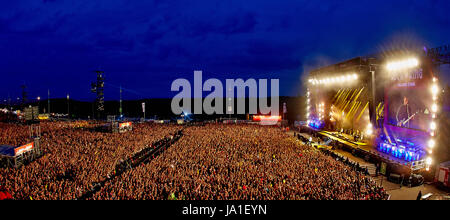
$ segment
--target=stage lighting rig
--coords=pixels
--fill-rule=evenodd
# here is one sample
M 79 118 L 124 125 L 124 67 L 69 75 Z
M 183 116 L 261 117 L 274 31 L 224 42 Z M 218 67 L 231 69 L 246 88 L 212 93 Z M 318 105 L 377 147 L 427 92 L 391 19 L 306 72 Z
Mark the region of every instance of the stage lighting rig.
M 386 67 L 388 71 L 394 72 L 406 69 L 414 68 L 418 66 L 419 64 L 419 62 L 417 58 L 407 58 L 405 59 L 394 61 L 387 63 Z

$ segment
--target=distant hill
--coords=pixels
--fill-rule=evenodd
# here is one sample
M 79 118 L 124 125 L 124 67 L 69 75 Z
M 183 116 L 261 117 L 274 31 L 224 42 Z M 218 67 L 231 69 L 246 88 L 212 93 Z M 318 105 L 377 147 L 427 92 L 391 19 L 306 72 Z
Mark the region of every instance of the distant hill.
M 172 99 L 168 98 L 167 99 L 160 98 L 156 99 L 124 100 L 122 104 L 123 110 L 123 115 L 127 117 L 143 117 L 142 108 L 142 103 L 146 102 L 146 118 L 150 118 L 169 119 L 177 116 L 171 112 L 171 105 Z M 305 115 L 306 105 L 303 97 L 280 97 L 280 103 L 279 110 L 281 115 L 283 108 L 283 103 L 286 103 L 287 109 L 286 117 L 291 121 L 296 120 L 305 120 Z M 92 102 L 86 102 L 74 100 L 70 100 L 69 103 L 70 113 L 72 118 L 79 118 L 86 119 L 90 117 L 96 116 L 95 107 Z M 68 110 L 68 100 L 63 98 L 61 99 L 50 99 L 50 107 L 51 113 L 56 113 L 67 114 Z M 119 115 L 119 101 L 105 101 L 105 111 L 103 116 L 105 119 L 107 115 Z M 231 116 L 226 114 L 220 115 L 209 115 L 203 114 L 201 115 L 194 115 L 194 118 L 201 119 L 213 119 L 223 117 L 229 117 Z M 40 113 L 48 113 L 48 104 L 47 100 L 41 100 L 39 103 Z M 247 115 L 230 115 L 234 118 L 245 119 Z M 248 113 L 248 105 L 249 101 L 247 97 L 246 102 L 246 113 Z M 26 104 L 29 105 L 38 105 L 38 102 Z M 235 103 L 235 108 L 238 101 L 236 98 Z M 224 112 L 226 107 L 224 102 Z M 14 108 L 19 108 L 19 106 L 14 106 Z M 192 111 L 194 106 L 192 103 Z

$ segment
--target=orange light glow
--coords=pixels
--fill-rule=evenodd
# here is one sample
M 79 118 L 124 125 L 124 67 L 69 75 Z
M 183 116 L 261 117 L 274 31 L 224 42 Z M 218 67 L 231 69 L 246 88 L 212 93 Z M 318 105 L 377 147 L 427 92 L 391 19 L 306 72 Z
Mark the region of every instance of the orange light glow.
M 254 116 L 253 117 L 253 121 L 281 121 L 281 116 L 272 116 L 260 115 L 256 115 Z

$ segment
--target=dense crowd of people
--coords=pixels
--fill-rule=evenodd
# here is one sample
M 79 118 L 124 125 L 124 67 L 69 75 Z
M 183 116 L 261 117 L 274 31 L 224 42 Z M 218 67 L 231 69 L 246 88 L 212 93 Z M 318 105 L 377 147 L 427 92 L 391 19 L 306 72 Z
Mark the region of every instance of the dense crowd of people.
M 248 125 L 208 125 L 200 127 L 190 127 L 184 130 L 182 138 L 158 157 L 149 163 L 128 171 L 108 183 L 98 192 L 94 195 L 92 199 L 141 199 L 162 200 L 169 199 L 192 200 L 279 200 L 319 200 L 323 199 L 336 200 L 351 200 L 386 199 L 387 195 L 382 188 L 377 186 L 369 177 L 347 165 L 319 151 L 301 144 L 296 139 L 275 127 L 264 127 Z
M 164 200 L 169 199 L 192 200 L 241 200 L 319 200 L 323 199 L 338 200 L 387 199 L 387 194 L 366 175 L 326 154 L 303 144 L 295 138 L 278 128 L 252 125 L 233 125 L 213 124 L 185 127 L 180 138 L 165 149 L 163 153 L 151 160 L 111 178 L 118 163 L 162 139 L 180 131 L 183 127 L 176 125 L 136 124 L 131 132 L 117 134 L 93 131 L 91 128 L 99 125 L 94 123 L 49 122 L 41 124 L 41 147 L 44 152 L 44 156 L 29 164 L 18 168 L 0 168 L 0 187 L 4 188 L 15 199 L 79 199 L 97 183 L 103 182 L 104 186 L 87 199 L 143 199 Z M 11 144 L 20 142 L 21 138 L 27 138 L 21 133 L 29 129 L 25 126 L 0 124 L 1 135 L 0 141 Z
M 30 130 L 28 126 L 23 126 L 16 124 L 14 124 L 0 123 L 0 145 L 19 146 L 31 142 L 32 140 L 30 137 Z
M 321 149 L 322 152 L 326 155 L 330 156 L 339 161 L 340 161 L 353 169 L 353 170 L 364 173 L 365 175 L 369 175 L 369 171 L 367 167 L 360 167 L 362 166 L 358 163 L 350 160 L 348 158 L 335 153 L 333 151 L 325 149 Z
M 114 171 L 118 162 L 151 145 L 155 142 L 179 130 L 179 126 L 171 125 L 136 124 L 133 132 L 118 134 L 91 131 L 91 129 L 99 124 L 90 124 L 86 127 L 81 128 L 69 122 L 50 122 L 41 124 L 42 137 L 40 143 L 41 149 L 44 153 L 42 157 L 27 165 L 19 168 L 0 168 L 0 184 L 16 199 L 77 199 L 85 192 L 90 190 L 92 184 L 103 180 Z M 28 126 L 5 124 L 0 124 L 0 143 L 6 143 L 13 146 L 18 146 L 29 141 L 29 130 Z

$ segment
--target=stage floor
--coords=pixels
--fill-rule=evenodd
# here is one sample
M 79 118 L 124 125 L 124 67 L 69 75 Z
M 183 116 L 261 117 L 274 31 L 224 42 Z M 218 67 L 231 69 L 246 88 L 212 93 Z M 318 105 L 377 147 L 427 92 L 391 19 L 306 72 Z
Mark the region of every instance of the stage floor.
M 395 157 L 389 154 L 384 153 L 377 150 L 376 145 L 370 144 L 372 143 L 354 141 L 352 136 L 347 134 L 342 134 L 338 132 L 334 131 L 318 131 L 318 133 L 331 139 L 356 149 L 358 149 L 370 154 L 375 155 L 400 165 L 409 166 L 409 162 L 403 160 Z

